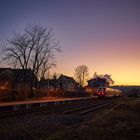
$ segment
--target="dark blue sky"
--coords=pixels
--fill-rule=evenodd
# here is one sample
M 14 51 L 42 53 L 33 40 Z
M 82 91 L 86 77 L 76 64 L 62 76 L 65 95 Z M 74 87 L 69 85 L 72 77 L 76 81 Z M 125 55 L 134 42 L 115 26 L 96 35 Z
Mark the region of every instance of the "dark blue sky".
M 2 45 L 4 41 L 12 36 L 13 31 L 22 32 L 26 24 L 30 24 L 34 23 L 43 25 L 53 29 L 55 34 L 55 38 L 59 40 L 62 47 L 63 53 L 57 56 L 58 66 L 56 71 L 66 74 L 71 75 L 74 73 L 74 69 L 77 65 L 84 64 L 88 66 L 92 74 L 96 71 L 102 74 L 105 73 L 109 73 L 113 75 L 115 80 L 119 83 L 126 83 L 135 84 L 140 83 L 140 81 L 127 81 L 132 78 L 137 76 L 128 74 L 130 73 L 140 74 L 135 68 L 136 66 L 140 68 L 140 62 L 137 60 L 140 60 L 139 54 L 140 48 L 140 0 L 0 0 L 0 42 Z M 127 80 L 119 80 L 118 75 L 124 75 Z M 122 69 L 118 71 L 118 67 L 122 67 Z
M 138 27 L 140 22 L 140 17 L 139 19 L 140 11 L 140 0 L 0 0 L 0 30 L 2 34 L 6 35 L 14 30 L 18 30 L 24 28 L 26 24 L 31 23 L 38 23 L 54 28 L 54 31 L 57 32 L 56 30 L 61 30 L 65 33 L 72 34 L 74 38 L 81 34 L 85 34 L 84 39 L 87 34 L 92 34 L 92 32 L 96 32 L 96 37 L 105 37 L 106 32 L 109 37 L 113 34 L 124 34 L 120 30 L 134 29 Z M 130 26 L 133 24 L 135 27 Z

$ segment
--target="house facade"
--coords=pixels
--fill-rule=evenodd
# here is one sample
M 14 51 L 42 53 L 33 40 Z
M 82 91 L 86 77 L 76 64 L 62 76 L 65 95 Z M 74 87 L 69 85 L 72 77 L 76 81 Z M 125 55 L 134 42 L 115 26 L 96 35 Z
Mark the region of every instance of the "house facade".
M 81 91 L 82 87 L 80 86 L 79 85 L 74 79 L 74 78 L 61 74 L 57 79 L 57 77 L 53 77 L 53 79 L 44 79 L 40 81 L 39 81 L 38 85 L 38 89 L 36 90 L 40 90 L 38 92 L 43 95 L 44 93 L 47 96 L 51 95 L 52 96 L 65 96 L 69 95 L 69 96 L 73 95 L 73 96 L 77 93 Z
M 10 98 L 14 99 L 18 99 L 22 98 L 24 99 L 29 97 L 31 93 L 31 87 L 33 75 L 32 71 L 29 69 L 18 69 L 4 68 L 0 68 L 0 99 L 6 99 L 4 98 L 10 99 Z
M 105 86 L 109 86 L 109 84 L 107 80 L 103 78 L 97 77 L 92 79 L 91 79 L 87 81 L 88 83 L 88 85 L 86 86 L 91 87 L 96 87 Z
M 59 78 L 58 79 L 58 83 L 61 89 L 65 92 L 77 92 L 78 83 L 71 77 L 67 76 L 62 74 L 62 76 L 61 74 Z
M 60 92 L 60 87 L 58 83 L 58 80 L 55 78 L 51 79 L 42 79 L 38 82 L 37 87 L 35 91 L 35 93 L 36 95 L 41 97 L 46 96 L 60 96 L 61 95 Z
M 109 86 L 109 84 L 107 80 L 103 78 L 97 77 L 92 79 L 91 79 L 86 82 L 88 83 L 87 86 L 84 87 L 86 93 L 91 94 L 96 96 L 98 91 L 98 88 L 103 86 L 104 88 L 104 86 L 107 87 Z

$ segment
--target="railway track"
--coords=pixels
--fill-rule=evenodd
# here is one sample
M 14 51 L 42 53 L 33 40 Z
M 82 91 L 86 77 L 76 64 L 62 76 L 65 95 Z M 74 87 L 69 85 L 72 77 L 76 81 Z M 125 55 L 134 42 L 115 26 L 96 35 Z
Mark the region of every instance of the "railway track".
M 66 109 L 73 106 L 78 106 L 82 104 L 86 104 L 89 103 L 89 104 L 93 102 L 93 100 L 96 102 L 98 102 L 98 99 L 89 99 L 88 102 L 85 100 L 79 100 L 75 102 L 70 102 L 63 104 L 59 104 L 47 106 L 41 107 L 37 107 L 33 106 L 35 107 L 24 109 L 26 108 L 22 108 L 19 110 L 4 111 L 0 111 L 0 118 L 9 117 L 13 116 L 26 114 L 33 113 L 37 113 L 42 112 L 40 113 L 44 112 L 47 113 L 45 112 L 49 113 L 63 108 L 64 109 Z
M 72 114 L 81 115 L 85 115 L 89 113 L 103 108 L 110 105 L 119 101 L 120 99 L 117 98 L 116 100 L 116 98 L 114 99 L 101 101 L 101 102 L 90 105 L 89 105 L 82 107 L 77 108 L 69 110 L 63 112 L 63 114 Z
M 84 115 L 96 110 L 103 108 L 103 107 L 111 104 L 117 101 L 118 101 L 118 97 L 117 99 L 111 98 L 113 99 L 109 98 L 111 99 L 92 99 L 73 102 L 62 104 L 55 105 L 44 107 L 36 107 L 27 109 L 23 109 L 14 111 L 1 111 L 0 114 L 0 118 L 10 117 L 12 116 L 23 115 L 33 113 L 36 115 L 37 114 L 44 114 L 42 113 L 48 114 L 55 113 L 62 114 L 66 115 L 64 114 L 69 114 Z

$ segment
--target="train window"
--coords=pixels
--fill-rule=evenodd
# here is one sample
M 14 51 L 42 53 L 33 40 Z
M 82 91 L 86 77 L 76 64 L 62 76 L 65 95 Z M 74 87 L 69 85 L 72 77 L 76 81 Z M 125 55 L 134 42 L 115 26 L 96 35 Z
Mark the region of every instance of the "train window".
M 99 88 L 99 90 L 97 91 L 102 92 L 106 92 L 106 88 Z

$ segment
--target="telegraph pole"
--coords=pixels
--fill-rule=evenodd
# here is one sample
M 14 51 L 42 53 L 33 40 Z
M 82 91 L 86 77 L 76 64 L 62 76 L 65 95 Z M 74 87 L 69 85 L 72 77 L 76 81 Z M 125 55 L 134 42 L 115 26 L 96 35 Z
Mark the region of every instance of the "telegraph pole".
M 47 84 L 48 94 L 49 96 L 49 76 L 50 74 L 48 69 L 48 75 L 47 78 L 48 76 Z

